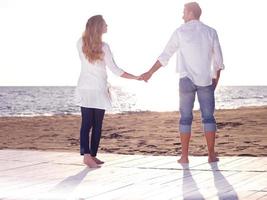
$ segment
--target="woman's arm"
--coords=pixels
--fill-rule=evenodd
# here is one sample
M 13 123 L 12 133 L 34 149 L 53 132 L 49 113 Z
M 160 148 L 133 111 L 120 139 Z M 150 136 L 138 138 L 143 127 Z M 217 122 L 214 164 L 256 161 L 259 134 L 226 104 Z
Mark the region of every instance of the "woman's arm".
M 126 72 L 117 66 L 114 60 L 110 49 L 108 45 L 106 44 L 105 43 L 104 50 L 105 55 L 104 59 L 108 67 L 115 75 L 125 78 L 130 79 L 139 80 L 140 77 L 138 76 L 133 75 L 127 72 Z
M 132 79 L 139 80 L 139 76 L 136 76 L 126 72 L 125 72 L 120 76 L 127 79 Z

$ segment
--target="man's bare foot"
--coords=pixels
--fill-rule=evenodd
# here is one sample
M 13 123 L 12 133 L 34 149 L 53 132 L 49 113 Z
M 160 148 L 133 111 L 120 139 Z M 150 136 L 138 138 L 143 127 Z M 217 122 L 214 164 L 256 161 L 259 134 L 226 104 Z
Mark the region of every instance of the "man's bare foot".
M 181 157 L 177 162 L 181 164 L 185 164 L 190 162 L 189 161 L 188 157 Z
M 98 168 L 101 166 L 98 166 L 98 165 L 93 159 L 90 155 L 84 155 L 83 163 L 89 167 L 90 168 Z
M 209 163 L 216 162 L 220 161 L 219 160 L 219 159 L 216 154 L 212 155 L 209 155 L 208 160 Z
M 98 164 L 104 164 L 104 161 L 102 161 L 95 157 L 92 157 L 93 160 Z

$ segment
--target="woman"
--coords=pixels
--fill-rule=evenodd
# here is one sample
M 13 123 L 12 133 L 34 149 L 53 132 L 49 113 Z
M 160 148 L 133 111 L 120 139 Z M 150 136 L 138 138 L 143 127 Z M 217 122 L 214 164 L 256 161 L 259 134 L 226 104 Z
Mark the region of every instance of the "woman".
M 76 90 L 76 99 L 77 103 L 81 108 L 81 112 L 82 120 L 80 132 L 80 154 L 84 156 L 83 160 L 84 164 L 91 168 L 97 168 L 99 165 L 104 163 L 96 157 L 101 135 L 102 126 L 105 110 L 111 108 L 111 103 L 108 90 L 106 66 L 116 75 L 125 78 L 138 80 L 138 77 L 128 73 L 117 67 L 114 61 L 108 44 L 102 42 L 102 34 L 107 32 L 107 25 L 101 15 L 92 16 L 87 22 L 86 27 L 82 37 L 78 41 L 77 46 L 81 62 L 81 71 Z M 92 132 L 89 146 L 89 132 L 92 127 Z

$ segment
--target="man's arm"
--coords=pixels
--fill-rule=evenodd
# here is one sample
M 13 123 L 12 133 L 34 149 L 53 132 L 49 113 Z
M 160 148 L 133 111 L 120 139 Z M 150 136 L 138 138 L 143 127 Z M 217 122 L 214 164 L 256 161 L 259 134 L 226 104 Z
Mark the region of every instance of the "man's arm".
M 216 74 L 213 75 L 217 77 L 214 77 L 213 79 L 213 83 L 216 89 L 216 87 L 219 81 L 221 69 L 222 70 L 224 69 L 223 58 L 221 49 L 217 33 L 215 30 L 214 38 L 213 55 L 214 53 L 213 61 L 213 65 L 214 69 L 213 69 Z
M 157 60 L 153 66 L 152 66 L 150 70 L 140 76 L 141 79 L 147 82 L 151 77 L 162 65 L 158 60 Z
M 154 65 L 152 66 L 150 70 L 140 76 L 140 79 L 145 81 L 147 82 L 151 77 L 160 67 L 165 66 L 167 65 L 169 60 L 172 56 L 177 50 L 179 46 L 178 35 L 177 36 L 177 31 L 178 30 L 174 31 L 166 46 L 164 50 L 158 58 Z

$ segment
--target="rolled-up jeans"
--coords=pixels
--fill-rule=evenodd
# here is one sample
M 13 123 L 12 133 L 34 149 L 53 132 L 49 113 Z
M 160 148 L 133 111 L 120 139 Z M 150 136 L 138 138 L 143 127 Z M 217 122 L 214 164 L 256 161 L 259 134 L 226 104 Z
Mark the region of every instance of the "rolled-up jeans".
M 197 93 L 199 105 L 200 105 L 201 116 L 202 118 L 202 122 L 204 125 L 204 131 L 205 133 L 212 132 L 216 132 L 216 122 L 214 116 L 215 105 L 214 90 L 215 88 L 213 84 L 208 86 L 198 86 L 193 83 L 188 77 L 180 78 L 179 85 L 180 108 L 180 116 L 179 127 L 180 133 L 191 133 L 191 129 L 193 118 L 193 114 L 192 112 L 194 104 L 195 98 L 195 94 Z

